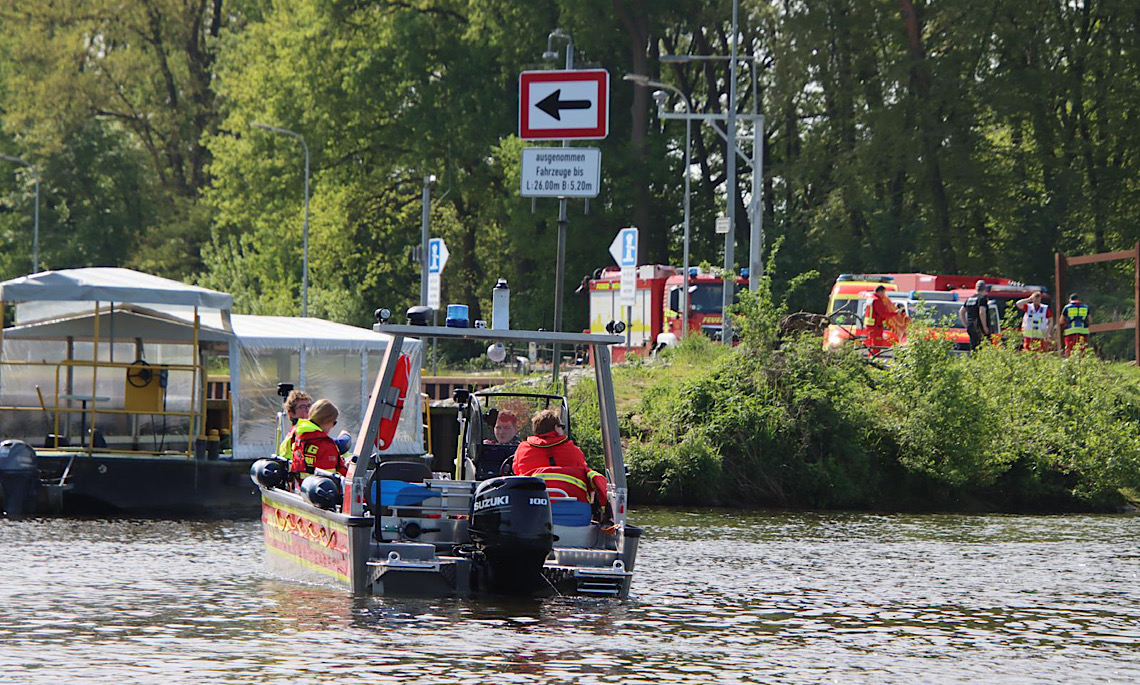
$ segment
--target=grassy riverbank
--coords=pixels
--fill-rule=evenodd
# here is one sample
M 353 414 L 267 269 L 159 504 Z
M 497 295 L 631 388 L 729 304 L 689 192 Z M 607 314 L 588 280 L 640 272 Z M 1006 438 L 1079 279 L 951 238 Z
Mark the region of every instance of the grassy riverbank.
M 757 297 L 741 303 L 743 344 L 729 351 L 697 335 L 655 360 L 614 369 L 633 499 L 639 503 L 913 510 L 1055 511 L 1115 509 L 1127 504 L 1125 493 L 1140 492 L 1140 387 L 1134 367 L 1087 358 L 1070 360 L 991 347 L 971 356 L 949 356 L 946 342 L 917 339 L 899 351 L 896 360 L 882 368 L 849 351 L 824 352 L 816 336 L 780 340 L 774 327 L 780 309 Z M 578 441 L 591 453 L 601 453 L 593 389 L 587 381 L 572 391 Z

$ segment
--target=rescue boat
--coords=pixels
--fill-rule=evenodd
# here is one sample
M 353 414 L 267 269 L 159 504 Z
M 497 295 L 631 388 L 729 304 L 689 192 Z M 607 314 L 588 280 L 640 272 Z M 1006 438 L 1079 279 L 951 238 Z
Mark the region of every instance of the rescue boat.
M 610 345 L 623 342 L 622 336 L 381 324 L 373 330 L 391 337 L 372 390 L 365 415 L 350 455 L 347 477 L 321 471 L 306 478 L 299 489 L 286 486 L 287 463 L 266 459 L 256 463 L 250 473 L 261 492 L 264 541 L 270 566 L 283 575 L 304 580 L 330 581 L 361 595 L 444 596 L 520 595 L 537 597 L 561 595 L 628 598 L 641 531 L 627 520 L 627 488 L 611 374 Z M 608 499 L 599 508 L 566 496 L 539 478 L 509 474 L 510 460 L 500 445 L 484 445 L 485 405 L 503 394 L 457 391 L 459 439 L 452 467 L 446 472 L 432 470 L 429 460 L 389 456 L 385 449 L 402 411 L 405 390 L 419 375 L 419 364 L 409 364 L 400 352 L 405 338 L 438 338 L 590 348 L 594 364 Z M 532 394 L 528 397 L 557 401 L 569 427 L 568 407 L 562 397 Z

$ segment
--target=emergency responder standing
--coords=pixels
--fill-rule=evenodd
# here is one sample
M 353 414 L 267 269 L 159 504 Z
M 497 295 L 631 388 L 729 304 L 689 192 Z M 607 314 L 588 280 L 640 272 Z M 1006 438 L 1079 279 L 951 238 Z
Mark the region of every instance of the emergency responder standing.
M 874 296 L 865 313 L 864 325 L 868 333 L 867 345 L 870 351 L 871 356 L 877 356 L 887 349 L 890 345 L 885 336 L 885 328 L 892 327 L 897 317 L 901 318 L 887 296 L 885 286 L 879 285 L 874 291 Z
M 971 351 L 975 350 L 982 340 L 990 337 L 992 333 L 989 318 L 989 299 L 987 295 L 989 287 L 984 280 L 978 280 L 976 284 L 976 294 L 968 299 L 964 305 L 959 309 L 959 316 L 969 335 Z
M 1080 296 L 1076 293 L 1072 293 L 1068 302 L 1061 311 L 1060 322 L 1063 338 L 1065 356 L 1069 356 L 1073 351 L 1083 349 L 1087 344 L 1089 332 L 1089 306 L 1081 301 Z
M 1022 336 L 1022 346 L 1025 351 L 1048 352 L 1049 306 L 1042 303 L 1042 295 L 1040 291 L 1033 293 L 1028 297 L 1016 301 L 1015 306 L 1024 313 L 1021 326 Z

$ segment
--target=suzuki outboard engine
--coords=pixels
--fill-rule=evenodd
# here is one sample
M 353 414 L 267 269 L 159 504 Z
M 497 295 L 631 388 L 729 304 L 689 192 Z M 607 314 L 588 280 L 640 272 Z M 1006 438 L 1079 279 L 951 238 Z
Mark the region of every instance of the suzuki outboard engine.
M 285 483 L 288 473 L 288 463 L 283 460 L 274 458 L 256 460 L 251 466 L 250 475 L 252 481 L 256 484 L 270 489 L 280 487 Z
M 301 493 L 310 503 L 319 508 L 331 510 L 341 503 L 342 495 L 340 487 L 334 479 L 327 476 L 311 475 L 302 480 Z
M 544 480 L 536 477 L 512 476 L 485 481 L 478 486 L 474 494 L 469 529 L 470 539 L 480 554 L 482 562 L 477 583 L 498 594 L 530 594 L 544 586 L 542 567 L 553 546 L 551 508 Z
M 35 505 L 36 488 L 39 484 L 39 476 L 34 449 L 22 441 L 16 440 L 4 440 L 0 445 L 0 491 L 3 495 L 0 510 L 4 511 L 9 518 L 15 519 L 32 512 Z

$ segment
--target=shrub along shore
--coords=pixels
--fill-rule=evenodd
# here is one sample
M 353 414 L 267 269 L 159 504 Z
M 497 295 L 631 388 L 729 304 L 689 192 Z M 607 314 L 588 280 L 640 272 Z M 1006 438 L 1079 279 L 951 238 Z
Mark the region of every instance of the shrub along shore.
M 762 289 L 759 295 L 745 294 L 736 311 L 742 344 L 729 350 L 698 335 L 654 359 L 614 369 L 632 500 L 636 503 L 767 507 L 868 509 L 887 511 L 1112 511 L 1130 507 L 1140 489 L 1140 381 L 1134 366 L 1095 359 L 1024 353 L 1009 347 L 987 347 L 970 356 L 950 356 L 949 343 L 913 335 L 888 364 L 872 363 L 852 350 L 824 351 L 817 335 L 780 338 L 775 325 L 783 312 Z M 602 453 L 592 381 L 584 381 L 570 393 L 575 413 L 575 437 L 588 455 Z

